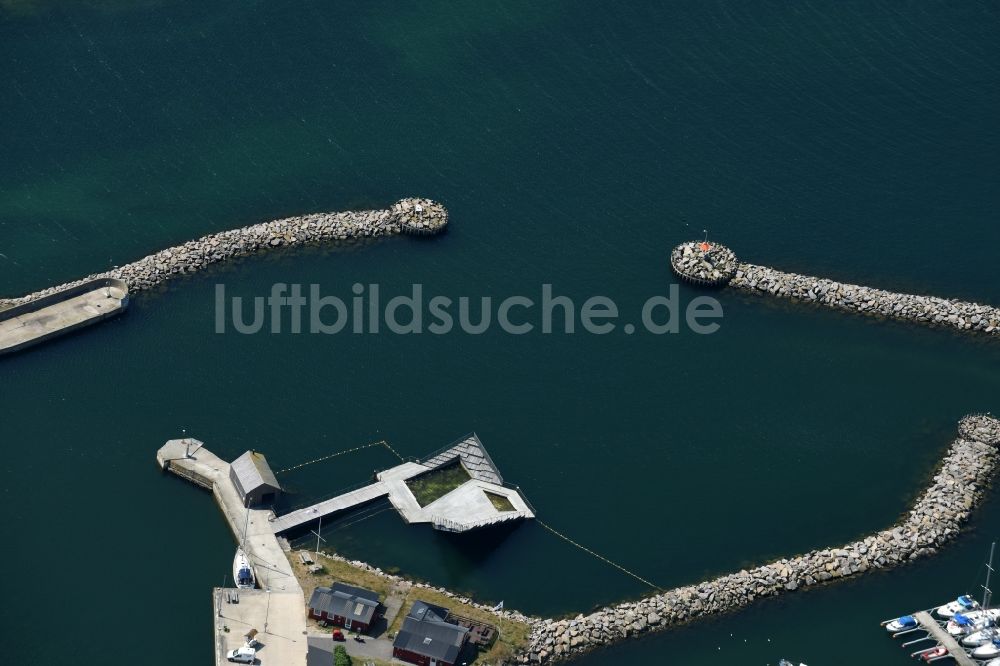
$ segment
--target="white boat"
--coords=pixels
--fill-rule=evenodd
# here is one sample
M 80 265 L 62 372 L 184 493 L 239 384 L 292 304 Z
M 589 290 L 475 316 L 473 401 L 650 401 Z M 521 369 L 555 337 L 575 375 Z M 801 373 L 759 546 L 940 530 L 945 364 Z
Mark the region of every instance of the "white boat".
M 961 636 L 971 634 L 977 631 L 990 627 L 1000 616 L 1000 608 L 996 609 L 982 610 L 973 611 L 969 613 L 956 613 L 952 620 L 947 623 L 946 628 L 947 632 L 953 636 Z
M 917 627 L 918 623 L 915 617 L 911 615 L 906 615 L 895 619 L 885 624 L 886 632 L 893 633 L 905 630 L 913 629 Z
M 1000 638 L 996 638 L 974 649 L 971 654 L 974 659 L 988 659 L 1000 656 Z
M 253 589 L 255 586 L 255 576 L 251 565 L 248 558 L 242 548 L 238 548 L 235 555 L 233 563 L 233 576 L 237 587 L 241 589 Z
M 939 617 L 946 618 L 951 618 L 958 612 L 970 612 L 979 608 L 979 603 L 967 595 L 962 595 L 955 600 L 939 607 L 936 612 Z
M 986 663 L 985 666 L 1000 666 L 1000 658 L 996 659 L 994 659 Z
M 975 647 L 991 641 L 999 635 L 996 627 L 991 627 L 993 626 L 974 632 L 962 638 L 961 641 L 962 645 L 969 647 Z

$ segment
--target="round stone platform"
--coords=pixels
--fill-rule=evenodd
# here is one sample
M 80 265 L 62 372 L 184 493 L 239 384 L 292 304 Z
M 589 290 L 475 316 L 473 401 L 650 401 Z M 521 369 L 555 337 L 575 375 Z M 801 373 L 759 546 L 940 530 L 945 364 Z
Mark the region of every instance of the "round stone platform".
M 704 241 L 689 241 L 675 247 L 671 253 L 670 260 L 671 268 L 677 276 L 686 281 L 703 286 L 722 286 L 729 282 L 735 274 L 738 263 L 735 253 L 727 247 L 717 243 Z
M 390 211 L 393 217 L 400 225 L 401 232 L 418 235 L 430 235 L 439 233 L 445 228 L 448 222 L 448 212 L 443 205 L 430 199 L 418 198 L 405 198 L 393 205 Z

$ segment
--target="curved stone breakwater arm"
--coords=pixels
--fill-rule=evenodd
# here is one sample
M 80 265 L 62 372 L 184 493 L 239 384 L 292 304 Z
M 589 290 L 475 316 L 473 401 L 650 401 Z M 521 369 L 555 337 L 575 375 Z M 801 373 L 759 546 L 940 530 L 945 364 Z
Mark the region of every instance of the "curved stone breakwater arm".
M 354 211 L 310 214 L 271 221 L 209 235 L 158 252 L 131 263 L 69 283 L 49 288 L 18 298 L 0 299 L 0 308 L 16 305 L 98 278 L 116 278 L 125 281 L 131 293 L 149 289 L 177 276 L 194 273 L 212 264 L 275 248 L 351 239 L 408 233 L 419 235 L 438 233 L 448 224 L 448 214 L 443 205 L 428 199 L 408 198 L 399 201 L 387 210 Z
M 840 547 L 813 551 L 797 557 L 784 559 L 749 570 L 743 570 L 702 583 L 675 589 L 634 602 L 623 603 L 572 619 L 536 621 L 531 637 L 530 648 L 518 657 L 521 663 L 541 663 L 549 660 L 565 658 L 636 635 L 743 608 L 755 600 L 858 575 L 870 570 L 888 568 L 934 553 L 938 547 L 955 537 L 981 499 L 997 464 L 1000 441 L 1000 421 L 990 416 L 973 414 L 960 420 L 958 438 L 951 444 L 932 482 L 901 521 L 893 527 Z
M 898 293 L 816 277 L 784 272 L 763 266 L 739 262 L 732 250 L 718 243 L 688 241 L 674 248 L 670 256 L 671 268 L 680 279 L 702 286 L 730 286 L 752 292 L 805 301 L 868 315 L 887 317 L 915 323 L 948 327 L 1000 336 L 1000 308 L 952 299 Z
M 982 332 L 993 335 L 1000 335 L 1000 308 L 952 299 L 896 293 L 880 289 L 838 282 L 828 279 L 783 272 L 767 267 L 744 263 L 739 263 L 729 285 L 743 290 L 822 304 L 831 307 L 918 323 L 951 327 L 961 330 Z

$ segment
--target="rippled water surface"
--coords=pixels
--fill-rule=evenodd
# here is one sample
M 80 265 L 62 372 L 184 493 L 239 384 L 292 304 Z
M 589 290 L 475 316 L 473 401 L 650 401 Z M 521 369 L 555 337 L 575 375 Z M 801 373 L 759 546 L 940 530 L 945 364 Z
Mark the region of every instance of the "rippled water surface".
M 673 244 L 708 231 L 751 262 L 874 285 L 1000 303 L 997 279 L 1000 68 L 996 6 L 989 3 L 527 3 L 377 3 L 19 2 L 0 3 L 0 294 L 15 295 L 84 275 L 205 233 L 300 212 L 384 206 L 405 195 L 431 196 L 450 207 L 452 228 L 429 242 L 399 237 L 370 245 L 267 255 L 176 282 L 161 292 L 137 296 L 125 317 L 0 362 L 4 601 L 0 606 L 0 638 L 10 663 L 65 664 L 56 645 L 71 645 L 79 663 L 129 664 L 167 635 L 172 662 L 210 663 L 210 591 L 229 571 L 234 543 L 210 496 L 156 469 L 154 450 L 186 428 L 223 457 L 258 448 L 279 468 L 384 437 L 406 456 L 419 456 L 475 429 L 508 479 L 519 484 L 547 523 L 665 588 L 856 537 L 892 523 L 927 481 L 965 412 L 998 410 L 1000 346 L 979 339 L 719 292 L 725 316 L 716 335 L 586 334 L 316 335 L 214 334 L 215 284 L 241 296 L 266 295 L 274 282 L 313 284 L 347 298 L 353 283 L 378 283 L 387 298 L 421 283 L 427 296 L 540 296 L 543 283 L 579 301 L 596 293 L 614 298 L 626 323 L 674 282 L 665 260 Z M 592 654 L 579 663 L 774 664 L 781 655 L 814 665 L 907 663 L 878 627 L 879 620 L 969 591 L 1000 518 L 995 492 L 966 535 L 930 562 L 760 604 L 738 614 Z M 457 539 L 403 523 L 392 511 L 323 530 L 340 552 L 539 615 L 573 613 L 646 593 L 648 589 L 533 525 Z M 359 482 L 394 460 L 375 449 L 291 473 L 283 479 L 300 502 Z M 702 292 L 680 287 L 684 304 Z

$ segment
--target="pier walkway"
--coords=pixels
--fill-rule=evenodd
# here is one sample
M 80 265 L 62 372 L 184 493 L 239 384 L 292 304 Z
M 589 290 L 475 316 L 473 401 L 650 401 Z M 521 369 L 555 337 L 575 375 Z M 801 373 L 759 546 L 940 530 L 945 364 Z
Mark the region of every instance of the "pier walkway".
M 927 631 L 938 643 L 947 649 L 950 655 L 959 666 L 978 666 L 978 663 L 972 659 L 955 639 L 946 631 L 941 626 L 926 610 L 915 614 L 914 617 L 923 629 Z
M 157 460 L 161 467 L 204 487 L 210 487 L 238 543 L 245 543 L 246 550 L 254 565 L 258 585 L 265 590 L 298 592 L 301 596 L 302 591 L 270 524 L 271 509 L 245 508 L 229 477 L 230 465 L 208 450 L 197 440 L 177 440 L 169 440 L 157 453 Z
M 517 489 L 503 485 L 502 477 L 477 436 L 473 433 L 429 456 L 422 462 L 406 462 L 378 473 L 374 483 L 272 519 L 271 528 L 277 534 L 300 527 L 335 513 L 351 509 L 386 496 L 406 523 L 431 523 L 434 528 L 442 531 L 461 532 L 509 521 L 535 518 L 534 511 Z M 469 476 L 469 480 L 425 506 L 421 506 L 407 484 L 410 480 L 459 461 Z M 511 508 L 506 510 L 497 509 L 489 495 L 506 499 Z
M 200 441 L 192 439 L 169 440 L 157 453 L 157 460 L 161 468 L 211 490 L 237 542 L 243 545 L 253 566 L 259 590 L 231 590 L 242 599 L 239 603 L 224 604 L 216 591 L 215 640 L 218 664 L 218 652 L 224 648 L 233 649 L 241 631 L 251 625 L 260 632 L 258 638 L 265 647 L 260 653 L 261 662 L 305 666 L 307 653 L 305 603 L 304 593 L 270 524 L 271 509 L 246 509 L 229 477 L 230 465 L 204 447 Z M 268 646 L 275 647 L 269 660 L 267 652 Z
M 0 311 L 0 354 L 17 351 L 121 313 L 128 305 L 127 288 L 121 280 L 107 280 L 92 281 L 64 291 Z
M 375 500 L 388 494 L 390 490 L 386 484 L 378 482 L 318 503 L 309 507 L 297 510 L 271 520 L 271 529 L 277 534 L 325 517 L 337 512 L 353 508 Z

